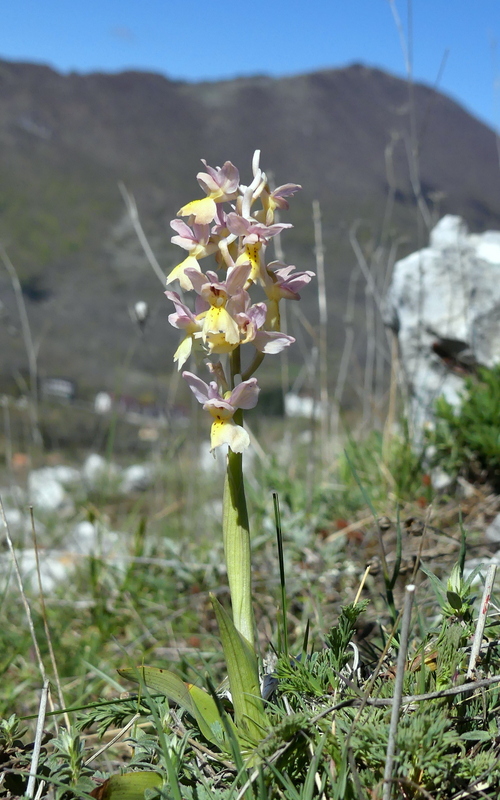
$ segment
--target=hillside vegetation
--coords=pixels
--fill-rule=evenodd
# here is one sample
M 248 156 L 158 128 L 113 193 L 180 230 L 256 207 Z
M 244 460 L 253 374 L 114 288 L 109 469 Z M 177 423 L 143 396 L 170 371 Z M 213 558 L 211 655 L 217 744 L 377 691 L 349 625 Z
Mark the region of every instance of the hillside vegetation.
M 304 186 L 289 215 L 295 226 L 287 238 L 285 258 L 300 269 L 315 268 L 311 201 L 320 200 L 326 251 L 326 288 L 330 323 L 329 338 L 331 363 L 337 362 L 343 341 L 343 319 L 350 275 L 356 263 L 349 237 L 353 228 L 368 261 L 377 253 L 373 268 L 382 282 L 392 259 L 426 243 L 428 230 L 419 222 L 409 165 L 418 163 L 422 194 L 434 219 L 446 212 L 462 214 L 473 230 L 499 227 L 498 159 L 494 133 L 449 98 L 425 86 L 415 85 L 410 96 L 407 83 L 383 72 L 358 65 L 277 80 L 262 76 L 214 83 L 189 84 L 146 73 L 62 75 L 47 67 L 2 61 L 0 67 L 0 238 L 20 276 L 37 349 L 40 374 L 71 377 L 83 392 L 116 387 L 118 366 L 125 362 L 133 337 L 128 308 L 139 299 L 150 301 L 153 311 L 147 334 L 147 346 L 134 353 L 128 372 L 132 391 L 169 370 L 164 353 L 175 343 L 175 334 L 167 324 L 165 302 L 130 225 L 118 187 L 121 180 L 135 196 L 148 238 L 165 273 L 175 262 L 168 223 L 178 210 L 179 201 L 197 189 L 193 176 L 204 157 L 211 163 L 248 163 L 254 148 L 261 148 L 265 162 L 273 165 L 275 184 L 291 180 Z M 5 271 L 0 269 L 2 339 L 9 345 L 0 348 L 1 389 L 18 391 L 18 373 L 26 371 L 26 359 L 12 287 Z M 356 351 L 363 349 L 364 280 L 358 284 Z M 304 300 L 306 314 L 314 328 L 318 307 L 311 291 Z

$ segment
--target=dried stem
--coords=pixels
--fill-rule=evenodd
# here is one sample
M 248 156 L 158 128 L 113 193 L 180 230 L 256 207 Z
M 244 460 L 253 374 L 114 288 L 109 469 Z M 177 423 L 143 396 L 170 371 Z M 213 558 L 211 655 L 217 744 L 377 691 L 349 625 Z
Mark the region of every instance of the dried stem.
M 3 523 L 8 546 L 11 553 L 15 572 L 22 600 L 25 610 L 38 664 L 41 675 L 44 683 L 47 679 L 46 673 L 36 635 L 31 611 L 24 589 L 18 562 L 11 537 L 2 501 L 0 497 L 0 513 Z
M 33 798 L 39 759 L 40 755 L 43 735 L 49 690 L 49 681 L 45 678 L 41 695 L 34 743 L 28 783 L 25 795 L 29 798 Z
M 339 434 L 339 423 L 341 402 L 347 378 L 351 358 L 355 335 L 354 326 L 354 322 L 356 291 L 356 285 L 359 275 L 359 269 L 354 269 L 351 273 L 349 283 L 345 315 L 344 314 L 345 336 L 344 346 L 337 374 L 337 380 L 334 391 L 332 407 L 331 432 L 332 438 L 334 443 L 338 442 Z
M 33 513 L 33 509 L 30 505 L 30 515 L 31 521 L 33 542 L 35 553 L 37 577 L 38 581 L 42 617 L 52 666 L 58 695 L 59 702 L 61 709 L 65 709 L 65 703 L 56 660 L 51 637 L 47 616 L 40 570 L 40 565 L 38 547 L 35 524 Z M 67 712 L 64 712 L 64 718 L 67 729 L 70 730 L 71 724 Z
M 403 612 L 396 673 L 393 701 L 387 748 L 384 776 L 383 800 L 390 800 L 392 784 L 391 782 L 395 752 L 397 731 L 403 691 L 403 685 L 407 655 L 409 633 L 412 607 L 415 591 L 415 585 L 411 584 L 406 587 L 405 600 Z
M 85 766 L 87 766 L 98 757 L 112 746 L 123 737 L 123 736 L 136 722 L 140 718 L 141 714 L 137 713 L 132 718 L 111 740 L 104 745 L 98 750 L 89 758 L 85 762 Z
M 318 341 L 319 347 L 318 361 L 319 369 L 320 403 L 321 445 L 321 463 L 324 468 L 327 462 L 328 434 L 328 369 L 327 328 L 328 318 L 324 261 L 324 246 L 322 232 L 320 201 L 314 200 L 313 205 L 313 217 L 315 241 L 315 254 L 318 285 L 319 331 Z
M 155 256 L 153 251 L 145 234 L 140 220 L 136 203 L 133 194 L 129 192 L 124 183 L 120 181 L 118 184 L 119 189 L 124 201 L 131 221 L 134 229 L 148 262 L 164 287 L 165 287 L 167 278 Z
M 38 386 L 37 363 L 37 356 L 31 332 L 31 329 L 20 282 L 15 268 L 7 254 L 4 246 L 0 243 L 0 257 L 9 275 L 14 292 L 19 315 L 24 343 L 28 359 L 29 377 L 29 391 L 30 395 L 29 410 L 32 436 L 34 444 L 38 446 L 42 443 L 42 438 L 38 426 Z
M 488 569 L 483 593 L 473 642 L 470 657 L 466 678 L 470 680 L 473 676 L 480 650 L 488 611 L 493 585 L 495 579 L 497 564 L 491 564 Z

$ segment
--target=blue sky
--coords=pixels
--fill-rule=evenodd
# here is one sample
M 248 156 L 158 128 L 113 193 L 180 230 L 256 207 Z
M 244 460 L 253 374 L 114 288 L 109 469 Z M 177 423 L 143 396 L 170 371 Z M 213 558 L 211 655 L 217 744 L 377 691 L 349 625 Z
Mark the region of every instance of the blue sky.
M 5 0 L 1 1 L 0 58 L 49 64 L 62 72 L 116 71 L 133 68 L 159 72 L 171 78 L 189 80 L 214 80 L 252 74 L 286 75 L 360 62 L 405 76 L 405 58 L 389 0 L 231 0 L 177 2 L 173 0 Z M 412 24 L 408 26 L 408 0 L 394 0 L 407 39 L 411 44 L 414 78 L 434 86 L 447 55 L 438 87 L 492 126 L 500 128 L 500 0 L 412 0 Z

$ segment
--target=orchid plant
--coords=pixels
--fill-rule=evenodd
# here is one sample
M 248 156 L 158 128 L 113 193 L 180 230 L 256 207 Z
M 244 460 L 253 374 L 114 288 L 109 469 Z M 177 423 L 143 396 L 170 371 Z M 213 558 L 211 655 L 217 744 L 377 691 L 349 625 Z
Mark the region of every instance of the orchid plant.
M 300 300 L 300 290 L 310 282 L 315 273 L 308 271 L 297 272 L 294 266 L 266 259 L 266 248 L 272 238 L 292 226 L 275 220 L 276 211 L 289 209 L 288 198 L 302 187 L 291 182 L 271 191 L 266 173 L 259 166 L 260 152 L 256 150 L 252 163 L 253 180 L 247 186 L 241 183 L 238 169 L 229 160 L 221 167 L 212 168 L 203 160 L 206 171 L 197 173 L 197 180 L 206 196 L 187 203 L 178 212 L 179 218 L 170 223 L 175 233 L 171 241 L 187 251 L 187 256 L 168 274 L 167 285 L 179 282 L 181 292 L 195 292 L 191 308 L 180 293 L 169 289 L 165 293 L 175 308 L 168 321 L 184 335 L 173 357 L 180 371 L 191 356 L 204 363 L 211 378 L 208 383 L 190 371 L 183 370 L 182 375 L 196 398 L 211 417 L 211 450 L 227 444 L 228 450 L 223 506 L 223 541 L 231 599 L 232 617 L 212 598 L 223 645 L 234 712 L 235 736 L 250 750 L 268 728 L 260 691 L 251 587 L 250 534 L 242 467 L 242 453 L 252 444 L 243 423 L 243 411 L 256 407 L 260 388 L 254 375 L 266 355 L 277 354 L 294 342 L 294 338 L 280 330 L 280 302 L 284 299 Z M 190 712 L 204 734 L 220 747 L 228 746 L 217 705 L 210 696 L 197 687 L 182 683 L 173 673 L 145 667 L 140 670 L 145 684 L 166 694 Z M 216 270 L 201 270 L 200 261 L 213 256 Z M 123 675 L 133 679 L 133 670 L 121 670 Z

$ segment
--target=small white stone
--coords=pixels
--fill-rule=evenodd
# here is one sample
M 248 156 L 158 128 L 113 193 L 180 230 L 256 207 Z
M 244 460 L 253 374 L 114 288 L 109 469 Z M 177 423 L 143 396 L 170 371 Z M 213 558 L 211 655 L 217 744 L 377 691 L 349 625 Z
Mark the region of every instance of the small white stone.
M 89 486 L 94 486 L 104 480 L 116 477 L 119 473 L 119 468 L 114 464 L 110 463 L 99 454 L 94 453 L 88 456 L 83 465 L 82 474 L 85 481 Z
M 140 491 L 144 491 L 152 485 L 154 478 L 154 467 L 150 464 L 135 464 L 123 470 L 120 488 L 121 492 L 127 494 Z
M 500 542 L 500 513 L 494 519 L 488 526 L 485 531 L 485 536 L 488 541 L 495 542 Z
M 96 394 L 94 401 L 94 409 L 95 413 L 100 414 L 106 414 L 110 412 L 113 404 L 111 395 L 107 392 L 101 391 Z
M 30 501 L 35 509 L 44 512 L 56 511 L 73 506 L 71 499 L 67 494 L 61 482 L 55 478 L 51 467 L 37 470 L 31 472 L 28 478 L 28 490 Z
M 77 485 L 81 480 L 81 474 L 78 469 L 65 465 L 57 465 L 51 468 L 52 470 L 53 477 L 61 483 L 65 487 L 72 487 Z

